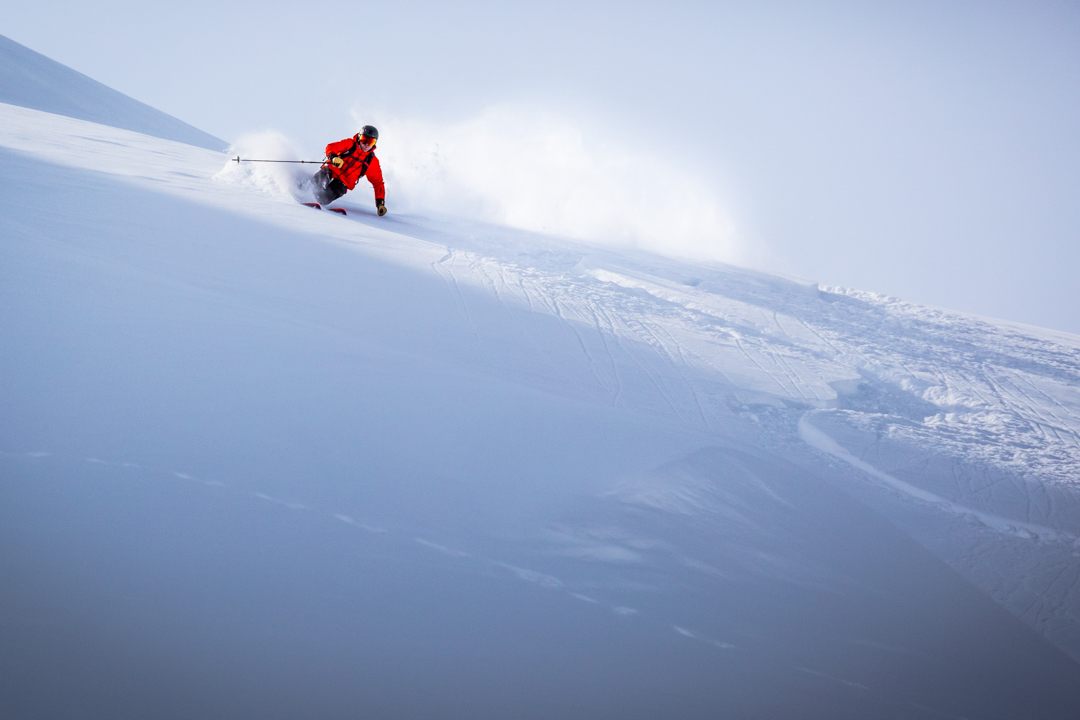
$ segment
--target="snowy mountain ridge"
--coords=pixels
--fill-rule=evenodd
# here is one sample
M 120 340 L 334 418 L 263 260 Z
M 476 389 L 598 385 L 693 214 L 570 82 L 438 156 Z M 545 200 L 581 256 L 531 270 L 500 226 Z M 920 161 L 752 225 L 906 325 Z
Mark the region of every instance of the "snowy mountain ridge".
M 1080 508 L 1080 338 L 928 309 L 876 294 L 795 282 L 735 268 L 615 252 L 504 229 L 399 217 L 376 221 L 356 208 L 347 219 L 312 212 L 282 197 L 263 169 L 224 164 L 219 155 L 133 133 L 12 106 L 3 106 L 0 146 L 48 161 L 118 176 L 135 185 L 319 237 L 439 278 L 475 336 L 475 362 L 493 375 L 543 391 L 675 421 L 703 433 L 734 433 L 813 468 L 813 451 L 823 451 L 856 471 L 952 520 L 1030 543 L 1019 550 L 1029 566 L 1020 588 L 988 585 L 996 550 L 988 551 L 966 571 L 986 590 L 1077 656 L 1080 651 L 1076 565 Z M 462 289 L 486 295 L 510 314 L 523 314 L 538 328 L 513 327 L 522 340 L 517 355 L 490 355 L 509 328 L 475 313 Z M 1053 556 L 1051 580 L 1040 566 L 1046 553 Z M 564 355 L 578 356 L 569 368 Z
M 16 580 L 0 591 L 6 633 L 22 673 L 107 693 L 28 691 L 0 678 L 0 710 L 49 706 L 52 715 L 95 706 L 110 716 L 164 716 L 157 696 L 138 704 L 129 687 L 173 688 L 178 666 L 194 685 L 228 690 L 191 695 L 173 714 L 349 714 L 359 707 L 380 716 L 656 717 L 942 717 L 1067 717 L 1077 700 L 1080 618 L 1080 337 L 914 305 L 894 298 L 741 269 L 617 250 L 462 219 L 397 213 L 389 167 L 390 216 L 375 217 L 362 187 L 344 199 L 347 218 L 299 206 L 288 171 L 227 161 L 220 152 L 17 104 L 0 104 L 0 397 L 0 546 Z M 85 647 L 126 659 L 119 669 L 81 659 Z M 216 669 L 250 667 L 254 682 Z
M 0 34 L 0 102 L 31 108 L 130 130 L 214 150 L 224 150 L 227 143 L 190 125 L 123 94 L 24 46 Z

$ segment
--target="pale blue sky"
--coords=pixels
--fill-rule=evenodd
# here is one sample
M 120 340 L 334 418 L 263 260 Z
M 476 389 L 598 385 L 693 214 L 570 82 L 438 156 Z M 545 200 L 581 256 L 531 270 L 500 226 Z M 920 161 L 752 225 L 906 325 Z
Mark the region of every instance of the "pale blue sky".
M 581 127 L 587 140 L 647 147 L 707 181 L 749 247 L 756 267 L 894 295 L 913 301 L 1080 333 L 1080 6 L 1067 2 L 829 3 L 706 4 L 702 3 L 251 3 L 193 1 L 180 5 L 125 1 L 9 3 L 0 9 L 0 33 L 222 138 L 273 127 L 309 149 L 354 132 L 352 112 L 437 123 L 463 123 L 495 103 L 543 109 Z

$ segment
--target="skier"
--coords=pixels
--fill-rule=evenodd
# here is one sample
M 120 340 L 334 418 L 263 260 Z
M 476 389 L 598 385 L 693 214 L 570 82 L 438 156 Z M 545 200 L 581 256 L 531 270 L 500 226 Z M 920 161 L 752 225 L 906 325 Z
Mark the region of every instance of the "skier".
M 354 188 L 361 177 L 366 177 L 374 188 L 376 208 L 379 216 L 386 215 L 384 183 L 378 158 L 374 155 L 374 147 L 378 137 L 378 129 L 366 124 L 355 136 L 327 145 L 325 151 L 327 160 L 317 173 L 312 177 L 312 184 L 317 201 L 322 204 L 330 203 Z

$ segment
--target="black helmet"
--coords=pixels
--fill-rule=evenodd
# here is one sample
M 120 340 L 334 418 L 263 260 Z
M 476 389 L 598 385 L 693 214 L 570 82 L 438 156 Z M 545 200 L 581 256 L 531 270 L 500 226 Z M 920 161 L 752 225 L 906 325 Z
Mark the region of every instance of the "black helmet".
M 359 134 L 362 137 L 369 137 L 375 140 L 377 140 L 379 136 L 378 131 L 376 128 L 370 125 L 364 125 Z

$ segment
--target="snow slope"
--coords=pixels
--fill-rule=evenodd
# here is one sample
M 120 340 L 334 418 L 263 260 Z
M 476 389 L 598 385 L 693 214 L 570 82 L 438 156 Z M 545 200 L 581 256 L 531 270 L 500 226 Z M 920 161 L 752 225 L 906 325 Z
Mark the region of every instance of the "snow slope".
M 213 150 L 225 150 L 227 143 L 158 110 L 135 100 L 12 40 L 0 34 L 0 102 L 36 109 L 133 131 Z
M 1080 701 L 1080 564 L 1077 441 L 1080 430 L 1080 339 L 728 267 L 626 253 L 455 219 L 371 214 L 367 196 L 346 197 L 347 219 L 298 206 L 268 170 L 230 165 L 216 152 L 36 110 L 0 104 L 0 398 L 1 548 L 5 570 L 1 702 L 9 715 L 209 716 L 322 714 L 403 717 L 1068 717 Z

